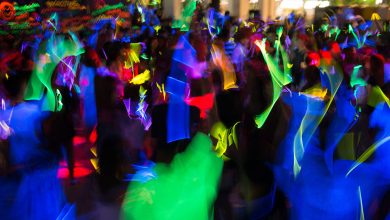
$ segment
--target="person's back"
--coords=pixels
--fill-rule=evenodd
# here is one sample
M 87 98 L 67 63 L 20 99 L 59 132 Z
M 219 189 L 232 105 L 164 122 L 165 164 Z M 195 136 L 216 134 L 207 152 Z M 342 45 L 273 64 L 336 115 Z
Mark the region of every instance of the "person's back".
M 3 119 L 8 118 L 10 128 L 12 129 L 12 134 L 9 138 L 10 146 L 10 160 L 12 164 L 17 166 L 21 164 L 27 164 L 31 162 L 35 163 L 36 162 L 38 163 L 49 153 L 42 148 L 43 143 L 38 134 L 43 131 L 40 131 L 42 123 L 42 115 L 40 111 L 39 106 L 35 103 L 28 102 L 24 102 L 10 108 L 6 110 L 2 115 Z

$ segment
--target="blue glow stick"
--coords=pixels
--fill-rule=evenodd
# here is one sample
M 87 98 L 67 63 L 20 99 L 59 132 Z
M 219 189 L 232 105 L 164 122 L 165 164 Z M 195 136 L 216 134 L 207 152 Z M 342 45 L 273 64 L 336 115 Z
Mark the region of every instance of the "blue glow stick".
M 167 125 L 167 143 L 183 139 L 187 139 L 190 138 L 189 125 L 189 116 L 190 118 L 189 110 L 189 106 L 185 103 L 184 98 L 186 88 L 186 84 L 185 82 L 172 77 L 168 77 L 166 84 L 167 84 L 166 92 L 170 94 L 168 106 Z

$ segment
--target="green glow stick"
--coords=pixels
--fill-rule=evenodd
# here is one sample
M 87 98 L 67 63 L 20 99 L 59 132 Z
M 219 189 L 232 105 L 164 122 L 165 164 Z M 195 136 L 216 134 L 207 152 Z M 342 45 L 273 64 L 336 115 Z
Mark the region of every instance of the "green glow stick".
M 46 111 L 59 111 L 61 105 L 58 93 L 53 91 L 52 84 L 52 75 L 57 65 L 61 62 L 63 63 L 75 74 L 79 60 L 79 55 L 84 52 L 82 45 L 74 34 L 70 33 L 72 39 L 70 40 L 64 38 L 64 36 L 55 36 L 55 33 L 47 40 L 42 43 L 38 48 L 37 57 L 31 78 L 27 86 L 24 98 L 27 100 L 41 100 L 46 89 L 46 95 L 43 103 L 42 110 Z M 69 56 L 76 56 L 76 63 L 72 66 L 63 61 L 64 58 Z
M 19 29 L 27 29 L 31 27 L 29 23 L 27 22 L 20 23 L 10 22 L 9 25 L 12 30 Z
M 281 53 L 283 62 L 283 67 L 284 71 L 280 70 L 278 63 L 275 58 L 273 58 L 266 52 L 265 47 L 265 39 L 263 39 L 262 42 L 256 41 L 255 44 L 259 47 L 262 54 L 269 69 L 273 86 L 273 96 L 272 103 L 259 115 L 254 118 L 258 128 L 261 128 L 264 124 L 281 93 L 283 86 L 289 84 L 292 80 L 290 73 L 291 71 L 288 65 L 288 57 L 286 51 L 282 47 L 278 47 Z
M 196 8 L 196 0 L 188 0 L 181 14 L 181 19 L 178 20 L 173 23 L 172 26 L 174 28 L 180 28 L 182 32 L 183 31 L 189 31 L 192 18 L 194 12 Z
M 349 25 L 348 30 L 351 34 L 352 33 L 358 45 L 358 48 L 361 48 L 362 46 L 362 45 L 359 38 L 353 29 L 351 25 Z
M 170 164 L 158 164 L 152 169 L 155 171 L 157 178 L 150 180 L 145 183 L 131 181 L 122 206 L 121 219 L 125 219 L 142 220 L 146 219 L 151 220 L 181 220 L 185 219 L 202 220 L 213 219 L 213 211 L 212 205 L 217 195 L 218 183 L 221 175 L 223 164 L 223 160 L 217 156 L 212 150 L 212 146 L 211 141 L 207 135 L 198 132 L 186 150 L 182 153 L 178 153 Z
M 341 32 L 339 28 L 337 27 L 333 28 L 329 31 L 329 37 L 331 38 L 334 33 L 335 35 L 335 40 L 337 40 L 338 36 L 340 33 Z
M 14 7 L 16 11 L 29 11 L 33 9 L 41 7 L 40 6 L 40 4 L 38 3 L 31 3 L 33 4 L 18 6 L 20 5 L 15 5 Z
M 336 37 L 335 35 L 335 39 L 336 41 L 338 37 L 341 32 L 342 31 L 338 28 L 337 27 Z
M 31 3 L 33 4 L 19 6 L 19 5 L 16 4 L 14 7 L 16 12 L 15 15 L 17 16 L 25 13 L 34 12 L 38 7 L 39 9 L 40 5 L 39 3 Z
M 62 95 L 58 89 L 56 89 L 56 100 L 58 100 L 56 104 L 55 110 L 56 109 L 57 111 L 61 111 L 63 106 L 62 99 Z
M 280 39 L 283 32 L 283 27 L 279 27 L 276 32 L 277 36 L 277 40 L 275 40 L 275 42 L 274 46 L 276 50 L 275 58 L 277 63 L 279 62 L 279 55 Z
M 321 25 L 321 31 L 326 32 L 329 28 L 329 24 L 325 24 Z
M 355 66 L 352 73 L 350 82 L 350 86 L 353 88 L 355 86 L 366 86 L 367 84 L 364 80 L 358 77 L 359 69 L 362 68 L 362 65 L 359 65 Z

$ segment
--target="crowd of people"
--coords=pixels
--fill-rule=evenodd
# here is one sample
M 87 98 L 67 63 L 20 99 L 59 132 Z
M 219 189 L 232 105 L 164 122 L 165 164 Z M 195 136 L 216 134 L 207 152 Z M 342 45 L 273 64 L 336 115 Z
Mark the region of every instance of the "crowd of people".
M 121 219 L 369 219 L 385 219 L 390 217 L 390 126 L 390 42 L 388 21 L 382 20 L 377 13 L 369 20 L 355 14 L 348 8 L 329 11 L 309 25 L 304 16 L 293 12 L 285 17 L 264 21 L 257 16 L 244 20 L 220 13 L 218 5 L 203 6 L 195 1 L 187 1 L 180 20 L 161 19 L 160 10 L 134 3 L 128 7 L 132 18 L 121 21 L 115 18 L 98 21 L 91 29 L 84 28 L 76 32 L 65 32 L 49 21 L 42 35 L 27 39 L 22 36 L 2 36 L 0 44 L 1 103 L 0 124 L 0 219 L 71 219 L 68 213 L 71 208 L 57 176 L 59 161 L 65 159 L 72 184 L 78 184 L 74 174 L 74 137 L 82 136 L 89 140 L 88 148 L 96 149 L 97 164 L 96 177 L 101 194 L 108 194 L 119 185 L 128 183 L 127 193 L 120 196 L 122 204 Z

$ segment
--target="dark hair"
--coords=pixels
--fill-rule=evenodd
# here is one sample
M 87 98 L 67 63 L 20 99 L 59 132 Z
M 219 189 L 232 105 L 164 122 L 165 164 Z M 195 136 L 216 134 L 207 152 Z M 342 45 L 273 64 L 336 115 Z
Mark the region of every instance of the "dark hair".
M 81 55 L 81 62 L 87 66 L 90 67 L 94 67 L 96 68 L 101 66 L 101 61 L 97 53 L 93 48 L 89 47 L 85 47 L 85 53 Z
M 115 42 L 109 42 L 105 43 L 102 49 L 102 51 L 100 51 L 100 57 L 105 58 L 106 58 L 106 65 L 108 66 L 120 57 L 121 54 L 120 54 L 122 47 L 123 49 L 123 45 L 122 43 L 118 41 L 113 41 Z
M 251 36 L 251 29 L 248 27 L 242 27 L 244 28 L 240 28 L 237 32 L 234 37 L 235 38 L 235 42 L 239 42 L 243 39 L 252 37 Z
M 6 76 L 2 76 L 2 82 L 6 91 L 8 97 L 11 98 L 15 98 L 20 95 L 21 91 L 22 93 L 24 89 L 24 84 L 28 81 L 31 75 L 31 70 L 27 68 L 29 65 L 28 64 L 28 60 L 23 57 L 22 54 L 18 53 L 13 53 L 15 54 L 11 54 L 5 59 L 9 59 L 6 61 L 7 67 Z
M 216 96 L 216 101 L 218 108 L 218 114 L 221 121 L 226 127 L 233 127 L 236 122 L 241 121 L 242 116 L 243 112 L 242 106 L 243 106 L 241 95 L 241 91 L 237 90 L 230 89 L 230 90 L 223 91 Z
M 12 99 L 17 97 L 23 92 L 25 88 L 24 87 L 25 83 L 27 83 L 31 75 L 31 71 L 22 70 L 20 71 L 13 71 L 6 73 L 8 74 L 8 78 L 4 78 L 3 80 L 3 84 L 6 91 L 8 97 Z
M 218 37 L 222 39 L 224 41 L 228 41 L 230 37 L 230 27 L 229 25 L 225 25 L 221 31 L 218 35 Z
M 379 54 L 375 54 L 370 57 L 371 74 L 373 74 L 370 77 L 370 81 L 372 84 L 377 85 L 381 87 L 384 85 L 384 65 L 385 61 L 383 56 Z
M 311 65 L 307 67 L 304 72 L 304 76 L 307 81 L 307 82 L 303 88 L 301 89 L 304 90 L 305 90 L 313 86 L 321 81 L 321 73 L 319 69 L 315 66 Z

